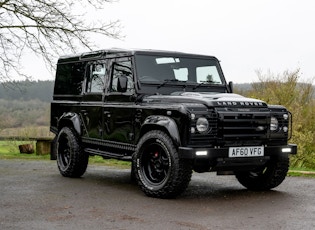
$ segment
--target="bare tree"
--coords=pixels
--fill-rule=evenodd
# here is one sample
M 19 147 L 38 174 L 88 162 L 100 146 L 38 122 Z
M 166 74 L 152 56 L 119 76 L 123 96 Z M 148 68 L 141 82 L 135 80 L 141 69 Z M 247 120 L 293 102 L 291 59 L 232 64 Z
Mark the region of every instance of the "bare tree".
M 32 52 L 38 56 L 42 57 L 48 66 L 52 67 L 56 63 L 52 63 L 58 55 L 64 54 L 63 51 L 72 52 L 76 52 L 77 48 L 82 46 L 90 50 L 92 46 L 89 40 L 91 34 L 99 34 L 115 39 L 120 38 L 119 21 L 109 22 L 105 22 L 96 21 L 88 23 L 84 13 L 75 13 L 73 9 L 83 12 L 86 7 L 93 7 L 95 10 L 102 9 L 105 4 L 113 0 L 84 0 L 80 1 L 72 0 L 0 0 L 0 81 L 4 82 L 13 80 L 16 75 L 27 77 L 23 72 L 21 67 L 21 57 L 26 53 Z

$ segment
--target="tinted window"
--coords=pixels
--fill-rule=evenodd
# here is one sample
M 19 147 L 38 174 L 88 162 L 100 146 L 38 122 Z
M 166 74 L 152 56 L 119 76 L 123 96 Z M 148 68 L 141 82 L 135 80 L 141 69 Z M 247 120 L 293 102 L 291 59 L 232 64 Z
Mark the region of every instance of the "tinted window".
M 84 71 L 85 73 L 84 63 L 71 63 L 67 64 L 60 64 L 57 66 L 56 79 L 55 85 L 54 94 L 58 95 L 80 95 L 82 92 L 82 83 L 84 79 Z
M 160 84 L 166 80 L 176 82 L 184 81 L 188 83 L 200 83 L 219 84 L 223 84 L 223 77 L 220 73 L 217 60 L 206 57 L 188 57 L 166 56 L 136 55 L 137 71 L 138 77 L 141 83 L 155 83 Z

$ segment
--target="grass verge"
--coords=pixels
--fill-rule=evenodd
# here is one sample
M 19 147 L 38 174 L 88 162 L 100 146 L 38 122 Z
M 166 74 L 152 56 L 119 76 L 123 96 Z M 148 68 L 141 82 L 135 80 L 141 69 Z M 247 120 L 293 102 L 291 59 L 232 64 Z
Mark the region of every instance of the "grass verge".
M 34 153 L 30 154 L 21 154 L 19 151 L 19 145 L 26 144 L 33 144 L 31 145 L 36 146 L 36 141 L 0 141 L 0 160 L 3 159 L 14 159 L 35 160 L 50 160 L 50 156 L 49 154 L 41 155 L 37 155 L 36 152 L 36 148 Z M 112 159 L 106 159 L 106 160 L 101 157 L 97 156 L 91 156 L 89 159 L 89 164 L 97 164 L 107 166 L 122 168 L 129 168 L 131 167 L 131 163 L 126 161 L 120 161 Z

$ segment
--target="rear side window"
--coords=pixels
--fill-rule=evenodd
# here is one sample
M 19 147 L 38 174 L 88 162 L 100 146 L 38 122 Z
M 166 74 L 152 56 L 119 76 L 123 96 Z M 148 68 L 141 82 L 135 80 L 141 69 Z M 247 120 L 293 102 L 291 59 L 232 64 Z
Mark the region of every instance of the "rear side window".
M 84 77 L 85 67 L 83 61 L 78 63 L 59 64 L 57 67 L 55 86 L 54 93 L 56 95 L 80 95 L 82 92 L 82 83 L 84 79 Z
M 104 62 L 95 62 L 93 63 L 89 63 L 87 67 L 87 69 L 86 90 L 85 88 L 86 93 L 101 93 L 104 91 L 104 87 L 106 71 L 106 66 Z

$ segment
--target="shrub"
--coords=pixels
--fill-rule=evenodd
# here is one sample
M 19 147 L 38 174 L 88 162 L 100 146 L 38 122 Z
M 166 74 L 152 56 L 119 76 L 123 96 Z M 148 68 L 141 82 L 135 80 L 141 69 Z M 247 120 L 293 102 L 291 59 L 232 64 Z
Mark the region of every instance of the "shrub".
M 309 81 L 309 83 L 299 83 L 300 73 L 299 69 L 292 71 L 285 71 L 281 74 L 276 75 L 270 72 L 263 74 L 262 72 L 258 72 L 259 82 L 253 83 L 252 85 L 252 89 L 246 93 L 248 97 L 258 98 L 265 101 L 269 104 L 280 104 L 286 107 L 293 115 L 293 134 L 291 142 L 298 144 L 298 155 L 291 157 L 291 166 L 305 167 L 310 168 L 315 168 L 315 102 L 313 98 L 314 89 L 312 84 L 313 80 Z

